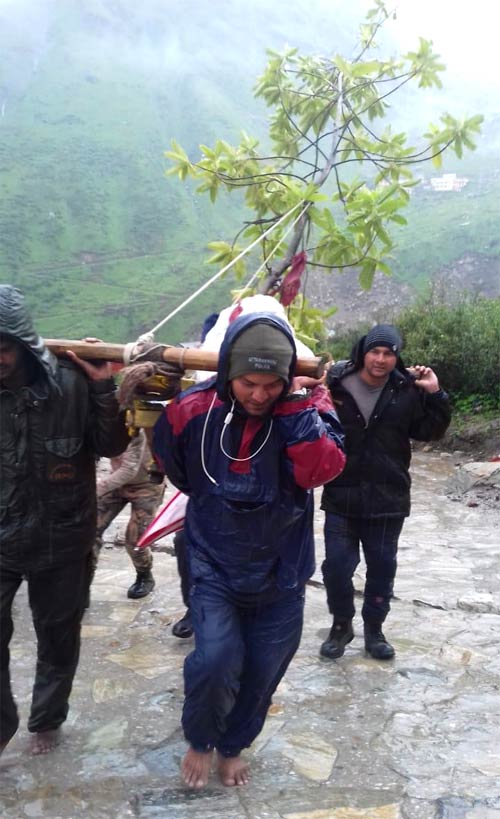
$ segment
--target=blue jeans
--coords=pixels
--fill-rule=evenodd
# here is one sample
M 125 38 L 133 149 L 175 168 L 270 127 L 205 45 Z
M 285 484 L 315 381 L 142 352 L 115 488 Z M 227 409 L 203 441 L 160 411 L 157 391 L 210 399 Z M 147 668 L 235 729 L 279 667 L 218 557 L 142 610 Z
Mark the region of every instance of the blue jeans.
M 397 566 L 397 553 L 398 541 L 404 522 L 404 517 L 387 517 L 371 519 L 352 518 L 327 512 L 325 516 L 325 559 L 322 565 L 323 579 L 327 593 L 328 606 L 335 619 L 343 621 L 351 620 L 355 614 L 353 576 L 360 561 L 360 543 L 363 549 L 366 565 L 366 577 L 362 615 L 364 621 L 368 623 L 382 624 L 389 612 Z
M 185 737 L 195 751 L 207 751 L 215 747 L 222 756 L 230 757 L 237 756 L 242 749 L 249 746 L 262 729 L 274 693 L 298 647 L 302 632 L 304 601 L 304 589 L 288 591 L 265 601 L 243 599 L 230 590 L 224 582 L 214 575 L 208 580 L 196 581 L 191 590 L 190 607 L 195 637 L 195 649 L 186 659 L 184 667 L 185 697 L 182 720 Z

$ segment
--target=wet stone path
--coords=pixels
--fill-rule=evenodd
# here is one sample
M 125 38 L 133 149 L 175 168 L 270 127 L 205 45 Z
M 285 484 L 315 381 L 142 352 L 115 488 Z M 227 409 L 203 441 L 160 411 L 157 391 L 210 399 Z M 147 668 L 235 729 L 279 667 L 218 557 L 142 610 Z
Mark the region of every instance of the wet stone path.
M 206 790 L 195 794 L 184 789 L 177 770 L 186 746 L 179 725 L 182 700 L 182 665 L 191 643 L 171 636 L 171 625 L 183 612 L 170 538 L 162 541 L 155 558 L 156 591 L 143 601 L 128 601 L 125 592 L 134 576 L 124 549 L 113 546 L 114 536 L 124 527 L 123 515 L 109 530 L 92 592 L 92 604 L 84 619 L 82 654 L 62 744 L 48 757 L 28 757 L 26 725 L 34 663 L 34 638 L 25 590 L 17 597 L 11 671 L 23 725 L 0 761 L 0 819 L 47 817 L 51 819 L 192 819 L 456 819 L 500 819 L 500 517 L 495 509 L 468 506 L 445 495 L 446 482 L 453 471 L 453 457 L 431 453 L 415 453 L 413 469 L 413 512 L 402 533 L 395 601 L 385 631 L 398 652 L 394 661 L 384 664 L 364 657 L 359 614 L 356 619 L 356 637 L 336 663 L 319 659 L 318 650 L 331 625 L 318 572 L 307 591 L 306 620 L 301 646 L 276 694 L 263 733 L 247 753 L 252 769 L 251 785 L 238 789 L 224 788 L 213 778 Z M 323 557 L 322 512 L 316 511 L 318 565 Z

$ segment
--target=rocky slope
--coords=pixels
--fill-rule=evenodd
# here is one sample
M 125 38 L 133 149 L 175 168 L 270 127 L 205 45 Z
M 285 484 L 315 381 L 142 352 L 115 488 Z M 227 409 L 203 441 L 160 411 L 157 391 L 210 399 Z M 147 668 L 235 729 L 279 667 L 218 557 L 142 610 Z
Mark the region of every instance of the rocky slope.
M 326 321 L 330 332 L 341 333 L 366 322 L 372 323 L 394 321 L 403 308 L 411 304 L 418 298 L 419 294 L 412 285 L 393 276 L 387 276 L 381 273 L 376 274 L 372 287 L 368 292 L 360 288 L 356 271 L 333 272 L 329 275 L 317 268 L 308 274 L 306 294 L 313 306 L 324 309 L 333 305 L 337 306 L 337 312 Z M 468 254 L 451 265 L 446 266 L 434 273 L 432 289 L 437 298 L 449 303 L 459 294 L 466 292 L 490 298 L 500 298 L 500 258 L 494 258 L 478 254 Z

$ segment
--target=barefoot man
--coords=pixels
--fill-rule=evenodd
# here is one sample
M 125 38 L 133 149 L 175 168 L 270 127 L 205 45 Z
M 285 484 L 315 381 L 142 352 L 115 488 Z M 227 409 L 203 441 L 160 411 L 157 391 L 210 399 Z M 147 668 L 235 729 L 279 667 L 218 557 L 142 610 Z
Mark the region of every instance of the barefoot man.
M 81 618 L 88 590 L 91 551 L 95 537 L 96 513 L 95 467 L 96 455 L 111 457 L 119 454 L 128 445 L 128 434 L 115 397 L 115 387 L 107 363 L 97 367 L 68 353 L 71 360 L 58 361 L 46 348 L 42 339 L 34 330 L 21 293 L 11 285 L 1 284 L 0 292 L 0 754 L 17 730 L 20 721 L 10 685 L 9 646 L 13 631 L 11 611 L 15 595 L 23 580 L 27 581 L 29 599 L 37 641 L 37 661 L 28 728 L 32 735 L 30 749 L 33 754 L 46 754 L 58 744 L 62 725 L 68 714 L 68 702 L 79 658 Z
M 184 663 L 185 698 L 182 721 L 189 748 L 182 763 L 182 776 L 188 787 L 199 789 L 207 784 L 214 756 L 220 781 L 227 786 L 245 785 L 249 780 L 248 766 L 240 754 L 260 733 L 273 695 L 299 645 L 302 630 L 305 583 L 314 570 L 312 489 L 338 476 L 344 465 L 341 429 L 326 389 L 312 378 L 294 377 L 296 348 L 289 324 L 272 314 L 256 313 L 238 317 L 228 328 L 221 346 L 217 376 L 188 389 L 169 404 L 155 426 L 153 449 L 169 480 L 189 496 L 185 527 L 190 583 L 190 608 L 196 646 Z

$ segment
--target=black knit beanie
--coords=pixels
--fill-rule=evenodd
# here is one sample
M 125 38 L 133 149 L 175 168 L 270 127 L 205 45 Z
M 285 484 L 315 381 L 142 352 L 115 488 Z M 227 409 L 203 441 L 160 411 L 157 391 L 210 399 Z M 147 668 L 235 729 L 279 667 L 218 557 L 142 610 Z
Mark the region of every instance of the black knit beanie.
M 394 326 L 387 324 L 379 324 L 372 328 L 365 337 L 363 344 L 363 355 L 376 347 L 384 347 L 389 348 L 397 357 L 402 347 L 402 340 L 398 331 Z
M 229 353 L 228 381 L 249 373 L 275 374 L 288 383 L 290 368 L 294 352 L 291 344 L 286 335 L 277 328 L 265 323 L 255 323 L 241 333 L 235 340 Z

